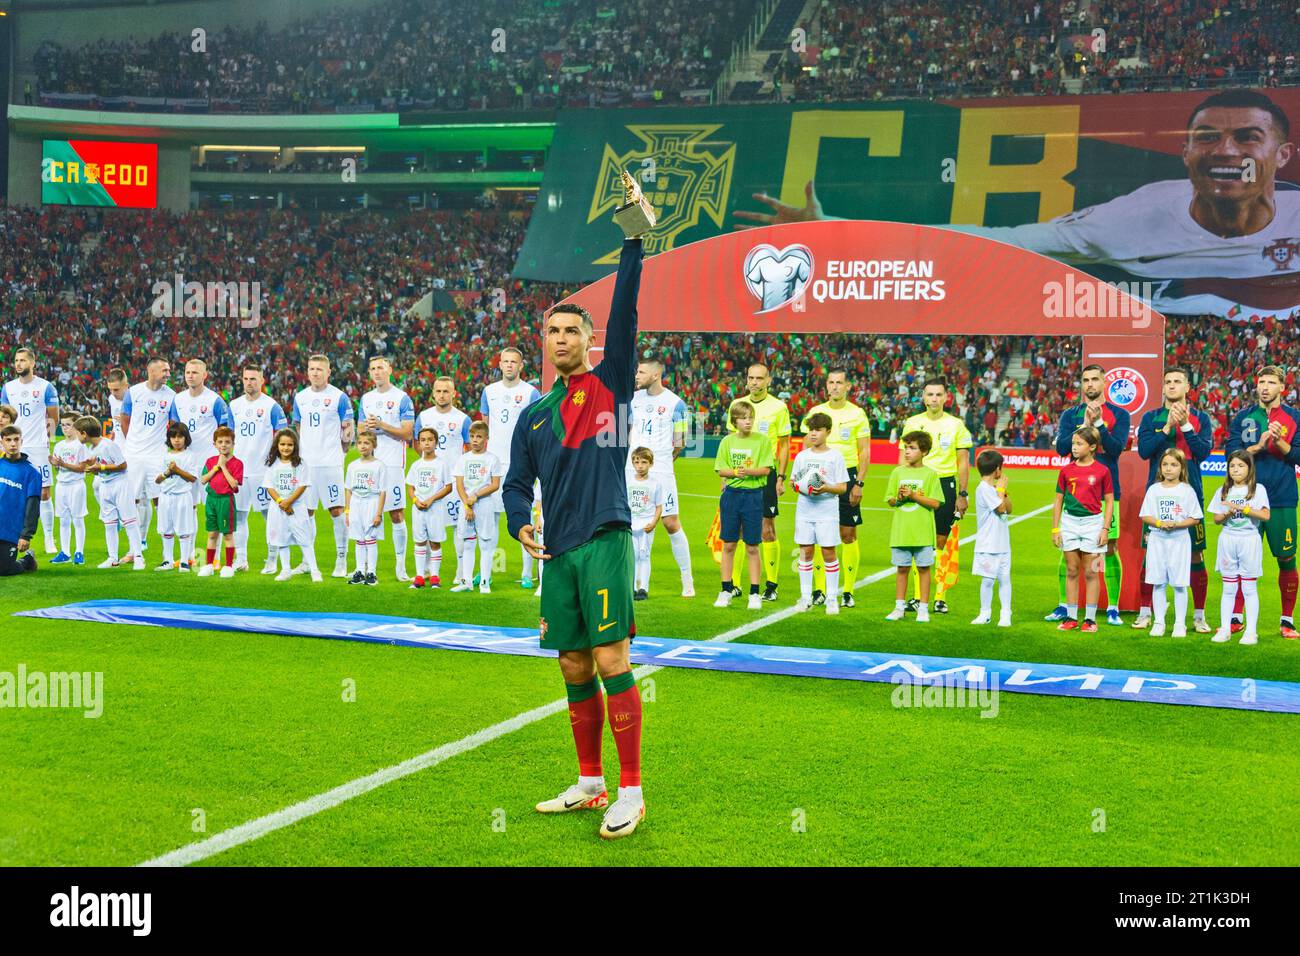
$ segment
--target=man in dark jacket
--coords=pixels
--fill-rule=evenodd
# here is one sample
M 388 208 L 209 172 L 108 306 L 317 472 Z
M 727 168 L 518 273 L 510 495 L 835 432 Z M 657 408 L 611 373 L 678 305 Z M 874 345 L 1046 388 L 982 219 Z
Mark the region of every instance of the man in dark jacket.
M 40 513 L 41 475 L 21 451 L 22 433 L 18 426 L 10 425 L 0 431 L 0 445 L 3 449 L 3 457 L 0 461 L 0 576 L 8 576 L 36 570 L 36 560 L 29 550 L 30 540 L 36 530 Z

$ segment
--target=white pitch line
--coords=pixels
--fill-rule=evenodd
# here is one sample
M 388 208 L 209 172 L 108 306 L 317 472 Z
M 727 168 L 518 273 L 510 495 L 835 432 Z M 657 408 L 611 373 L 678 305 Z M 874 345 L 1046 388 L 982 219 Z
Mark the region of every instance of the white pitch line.
M 247 843 L 377 789 L 390 783 L 431 767 L 565 710 L 568 703 L 567 698 L 560 698 L 399 763 L 351 781 L 297 803 L 138 864 L 143 867 L 186 866 Z M 792 605 L 714 636 L 709 642 L 729 642 L 800 613 L 796 606 Z M 870 575 L 856 583 L 858 587 L 895 576 L 896 571 L 891 567 Z M 634 677 L 641 679 L 663 669 L 664 665 L 641 665 L 634 670 Z M 1008 524 L 1014 524 L 1049 510 L 1052 506 L 1048 505 L 1012 519 Z M 964 544 L 975 539 L 968 538 L 959 543 Z

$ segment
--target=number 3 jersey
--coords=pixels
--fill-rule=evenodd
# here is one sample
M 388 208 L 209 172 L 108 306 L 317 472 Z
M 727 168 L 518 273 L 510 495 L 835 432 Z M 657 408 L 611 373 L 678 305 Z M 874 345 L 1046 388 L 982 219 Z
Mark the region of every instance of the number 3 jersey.
M 492 382 L 484 389 L 481 400 L 480 411 L 489 428 L 488 451 L 495 455 L 508 470 L 510 459 L 510 450 L 514 431 L 523 410 L 540 399 L 540 392 L 531 384 L 521 380 L 513 388 L 507 387 L 503 381 Z

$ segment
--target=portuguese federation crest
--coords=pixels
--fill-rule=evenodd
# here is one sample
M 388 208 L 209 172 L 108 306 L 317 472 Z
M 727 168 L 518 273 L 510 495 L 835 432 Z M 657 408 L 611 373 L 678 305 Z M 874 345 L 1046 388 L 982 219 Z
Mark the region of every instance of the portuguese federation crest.
M 624 189 L 620 174 L 629 169 L 636 175 L 644 195 L 656 212 L 657 224 L 643 239 L 646 257 L 674 248 L 679 234 L 698 224 L 705 214 L 722 229 L 735 161 L 736 145 L 730 142 L 722 152 L 712 137 L 722 124 L 645 124 L 626 127 L 643 145 L 620 154 L 606 142 L 587 222 L 592 222 L 607 215 L 623 203 Z M 618 264 L 620 250 L 615 248 L 596 260 L 595 264 Z

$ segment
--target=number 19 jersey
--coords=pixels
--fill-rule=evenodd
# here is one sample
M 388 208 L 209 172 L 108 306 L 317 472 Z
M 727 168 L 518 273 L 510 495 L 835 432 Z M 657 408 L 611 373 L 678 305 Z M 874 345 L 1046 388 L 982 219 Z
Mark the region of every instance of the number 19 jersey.
M 342 444 L 342 424 L 354 420 L 354 412 L 349 397 L 335 386 L 329 385 L 318 391 L 308 387 L 295 395 L 292 416 L 293 423 L 298 425 L 302 460 L 313 467 L 342 467 L 344 460 Z

